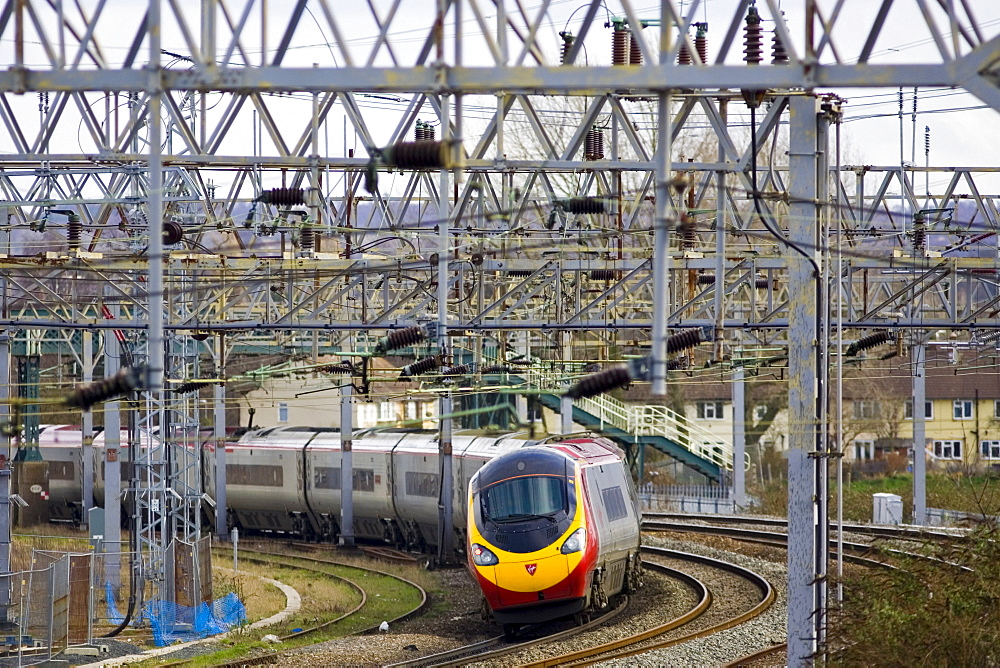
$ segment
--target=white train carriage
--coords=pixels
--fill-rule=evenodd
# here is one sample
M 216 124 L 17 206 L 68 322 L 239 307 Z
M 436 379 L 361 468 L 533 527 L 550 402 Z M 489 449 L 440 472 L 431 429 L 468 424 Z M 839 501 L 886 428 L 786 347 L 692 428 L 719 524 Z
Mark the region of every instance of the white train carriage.
M 414 549 L 424 549 L 438 543 L 438 528 L 440 481 L 440 467 L 438 431 L 428 431 L 410 434 L 399 442 L 392 450 L 393 519 L 388 522 L 395 530 L 390 542 Z M 484 463 L 497 454 L 512 448 L 520 447 L 526 442 L 519 438 L 508 436 L 482 436 L 471 433 L 456 432 L 452 438 L 453 529 L 457 541 L 464 541 L 466 521 L 465 496 L 469 480 Z
M 39 431 L 39 448 L 42 459 L 48 463 L 48 488 L 50 521 L 71 522 L 77 526 L 82 520 L 82 432 L 79 426 L 71 425 L 45 425 Z
M 352 434 L 351 466 L 352 471 L 353 535 L 357 538 L 372 540 L 385 540 L 388 532 L 386 519 L 393 515 L 389 452 L 402 435 L 398 433 L 379 433 L 368 436 L 366 431 Z M 307 488 L 307 500 L 313 520 L 321 529 L 318 537 L 324 540 L 337 540 L 341 533 L 341 501 L 342 456 L 339 432 L 316 437 L 308 449 Z
M 390 458 L 391 470 L 392 508 L 386 523 L 392 532 L 386 539 L 397 546 L 426 551 L 428 546 L 437 544 L 438 500 L 440 484 L 440 469 L 438 431 L 421 431 L 404 434 L 387 452 Z M 368 438 L 379 436 L 387 432 L 377 432 Z M 456 437 L 452 443 L 461 442 L 461 437 Z M 461 450 L 453 446 L 453 454 Z M 453 462 L 459 457 L 453 456 Z
M 314 428 L 300 427 L 279 427 L 248 433 L 234 446 L 226 446 L 227 500 L 234 525 L 252 530 L 281 532 L 309 536 L 313 530 L 306 504 L 306 491 L 302 483 L 306 467 L 306 447 L 321 432 Z

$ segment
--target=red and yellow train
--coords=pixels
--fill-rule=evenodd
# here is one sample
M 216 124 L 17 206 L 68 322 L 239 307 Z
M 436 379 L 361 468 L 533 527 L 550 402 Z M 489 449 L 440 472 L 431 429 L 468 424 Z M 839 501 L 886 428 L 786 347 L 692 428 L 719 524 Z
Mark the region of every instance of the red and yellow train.
M 523 625 L 574 616 L 579 623 L 592 612 L 605 609 L 614 597 L 637 590 L 643 581 L 639 551 L 641 514 L 635 488 L 621 450 L 611 441 L 595 436 L 525 447 L 498 455 L 483 466 L 469 483 L 467 564 L 483 590 L 483 614 L 491 614 L 510 637 Z

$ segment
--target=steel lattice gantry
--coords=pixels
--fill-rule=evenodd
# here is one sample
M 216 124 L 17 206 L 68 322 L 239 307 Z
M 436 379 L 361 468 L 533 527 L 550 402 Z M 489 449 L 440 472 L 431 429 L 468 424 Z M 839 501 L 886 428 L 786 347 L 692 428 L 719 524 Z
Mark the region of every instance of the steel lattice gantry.
M 730 362 L 788 355 L 790 365 L 821 366 L 826 346 L 810 347 L 802 307 L 825 295 L 823 318 L 843 322 L 849 341 L 886 327 L 916 347 L 937 329 L 955 330 L 963 346 L 982 345 L 978 332 L 997 328 L 996 198 L 988 191 L 995 169 L 838 165 L 831 150 L 842 103 L 833 93 L 845 88 L 954 86 L 1000 110 L 994 9 L 971 2 L 802 2 L 780 8 L 774 0 L 728 4 L 662 2 L 654 15 L 644 15 L 630 2 L 580 2 L 579 12 L 558 3 L 398 2 L 383 8 L 347 8 L 327 0 L 156 1 L 126 8 L 102 1 L 85 6 L 9 0 L 0 12 L 0 51 L 9 67 L 1 73 L 0 218 L 5 224 L 0 270 L 8 281 L 0 324 L 17 339 L 40 329 L 47 341 L 73 350 L 73 331 L 114 331 L 146 353 L 153 371 L 146 423 L 167 435 L 172 424 L 197 424 L 196 410 L 168 390 L 196 378 L 224 382 L 232 351 L 265 350 L 300 356 L 306 365 L 333 351 L 369 351 L 385 330 L 433 321 L 454 350 L 525 356 L 573 373 L 589 359 L 609 363 L 652 350 L 656 377 L 667 331 L 712 327 L 712 349 L 699 359 L 728 369 Z M 823 584 L 811 563 L 789 563 L 797 608 L 789 618 L 790 663 L 804 663 L 822 641 Z M 393 169 L 381 150 L 437 131 L 452 168 Z M 151 481 L 150 498 L 180 497 L 175 525 L 188 535 L 198 496 L 175 476 Z M 812 442 L 821 413 L 806 387 L 797 401 L 800 455 L 815 454 L 830 446 Z M 885 48 L 888 37 L 901 29 L 927 46 L 907 60 Z M 764 66 L 754 14 L 763 16 L 783 58 Z M 793 236 L 823 280 L 813 283 L 804 257 L 772 233 Z M 791 496 L 790 518 L 812 517 L 810 498 Z M 948 184 L 919 194 L 919 177 L 943 173 Z M 265 196 L 276 188 L 305 189 L 301 199 Z M 702 50 L 703 23 L 719 41 Z M 156 531 L 148 531 L 148 551 L 160 550 Z M 760 104 L 748 130 L 746 104 Z M 799 536 L 812 530 L 794 518 Z

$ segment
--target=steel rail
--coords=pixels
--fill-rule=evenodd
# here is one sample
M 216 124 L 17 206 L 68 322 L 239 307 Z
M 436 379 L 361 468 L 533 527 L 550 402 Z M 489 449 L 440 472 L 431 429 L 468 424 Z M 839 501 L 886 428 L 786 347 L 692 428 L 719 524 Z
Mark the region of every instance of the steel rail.
M 743 668 L 765 658 L 775 656 L 783 652 L 787 652 L 787 643 L 780 643 L 763 649 L 759 651 L 739 658 L 729 663 L 723 665 L 722 668 Z
M 645 531 L 670 531 L 684 533 L 698 533 L 710 535 L 719 535 L 745 542 L 755 542 L 774 545 L 780 547 L 786 547 L 787 535 L 780 532 L 771 532 L 740 528 L 665 522 L 644 521 L 642 526 Z M 844 559 L 868 565 L 891 566 L 880 561 L 859 556 L 878 550 L 887 555 L 905 559 L 922 559 L 967 570 L 968 567 L 925 555 L 892 548 L 883 548 L 872 544 L 840 541 L 845 551 Z M 828 542 L 831 549 L 836 549 L 838 541 L 831 538 Z M 847 551 L 856 553 L 848 556 Z
M 330 577 L 343 582 L 352 588 L 360 594 L 361 599 L 358 605 L 338 617 L 299 631 L 279 637 L 282 642 L 292 638 L 297 638 L 314 633 L 327 628 L 359 612 L 367 603 L 367 593 L 360 586 L 348 579 L 317 568 L 304 569 Z M 244 561 L 268 565 L 272 565 L 271 561 L 262 557 L 249 556 L 245 553 L 274 556 L 272 553 L 252 551 L 243 549 L 241 557 Z M 235 668 L 254 663 L 259 659 L 266 658 L 277 658 L 279 653 L 273 652 L 261 657 L 256 657 L 250 661 L 241 659 L 218 665 Z M 164 664 L 162 666 L 182 666 L 192 663 L 194 659 L 185 659 Z
M 417 607 L 388 621 L 393 624 L 406 620 L 424 610 L 428 603 L 427 591 L 414 582 L 395 574 L 380 570 L 334 560 L 319 559 L 312 557 L 257 550 L 242 549 L 241 559 L 270 565 L 274 562 L 262 557 L 279 558 L 311 562 L 321 566 L 340 566 L 377 573 L 397 580 L 416 588 L 421 594 L 421 602 Z M 304 569 L 322 574 L 343 581 L 360 592 L 363 599 L 355 608 L 334 619 L 328 620 L 318 625 L 279 637 L 279 640 L 284 641 L 309 635 L 330 627 L 361 611 L 366 604 L 368 597 L 364 589 L 347 578 L 331 573 L 318 567 L 313 568 L 305 567 Z M 251 658 L 237 659 L 226 663 L 216 664 L 216 668 L 239 668 L 250 665 L 269 665 L 277 662 L 283 652 L 272 652 L 267 654 Z M 193 658 L 161 665 L 168 666 L 181 666 L 191 663 Z M 378 627 L 372 626 L 351 635 L 360 635 L 376 631 Z M 248 553 L 261 557 L 245 556 Z M 290 567 L 294 564 L 282 564 Z

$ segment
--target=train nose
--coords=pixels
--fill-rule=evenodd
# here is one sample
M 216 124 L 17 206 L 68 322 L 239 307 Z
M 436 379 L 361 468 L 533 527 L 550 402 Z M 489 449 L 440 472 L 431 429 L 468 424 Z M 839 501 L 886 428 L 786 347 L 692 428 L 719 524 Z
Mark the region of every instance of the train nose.
M 501 605 L 514 605 L 571 595 L 568 578 L 569 574 L 569 566 L 567 556 L 561 555 L 518 561 L 502 562 L 496 566 L 497 582 L 499 586 L 499 597 Z

